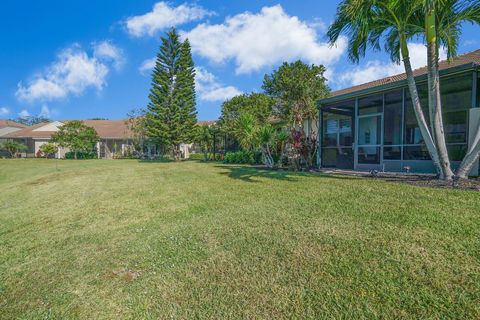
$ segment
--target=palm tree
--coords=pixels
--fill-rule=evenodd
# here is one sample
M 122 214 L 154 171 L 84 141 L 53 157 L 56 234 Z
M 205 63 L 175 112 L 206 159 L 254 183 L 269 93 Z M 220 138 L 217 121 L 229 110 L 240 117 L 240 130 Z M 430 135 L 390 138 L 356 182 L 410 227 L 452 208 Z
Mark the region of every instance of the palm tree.
M 274 161 L 272 155 L 272 147 L 276 142 L 276 131 L 272 126 L 267 124 L 267 125 L 263 126 L 258 129 L 258 139 L 261 149 L 265 164 L 268 168 L 272 168 L 274 165 Z
M 456 56 L 461 30 L 461 26 L 463 22 L 469 22 L 473 24 L 480 24 L 480 3 L 469 0 L 424 0 L 425 20 L 425 34 L 427 42 L 428 79 L 429 95 L 429 105 L 431 125 L 440 160 L 440 164 L 444 172 L 446 179 L 450 179 L 454 176 L 450 166 L 446 145 L 443 122 L 438 64 L 439 58 L 438 53 L 440 45 L 446 48 L 449 58 Z M 456 173 L 457 178 L 467 178 L 472 167 L 480 153 L 480 128 L 478 128 L 476 136 L 470 149 L 461 164 Z
M 348 51 L 349 57 L 353 62 L 358 62 L 360 57 L 364 57 L 366 51 L 369 47 L 375 50 L 381 50 L 381 43 L 384 38 L 384 50 L 389 53 L 392 61 L 399 63 L 402 59 L 404 66 L 413 107 L 420 130 L 423 138 L 440 178 L 446 178 L 441 166 L 438 152 L 421 106 L 409 55 L 408 40 L 423 33 L 422 23 L 424 18 L 422 1 L 406 0 L 343 0 L 338 7 L 336 17 L 327 34 L 331 44 L 334 44 L 344 32 L 349 38 Z
M 236 122 L 236 129 L 234 133 L 240 144 L 242 148 L 248 150 L 252 150 L 256 147 L 257 143 L 257 122 L 256 117 L 249 113 L 242 113 Z

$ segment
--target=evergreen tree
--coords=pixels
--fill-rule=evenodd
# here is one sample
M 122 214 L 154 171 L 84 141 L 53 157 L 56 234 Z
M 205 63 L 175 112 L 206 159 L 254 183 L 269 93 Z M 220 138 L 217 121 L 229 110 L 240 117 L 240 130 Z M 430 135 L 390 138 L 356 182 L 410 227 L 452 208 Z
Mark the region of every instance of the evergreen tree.
M 152 77 L 152 86 L 149 97 L 150 101 L 148 105 L 146 117 L 146 130 L 149 138 L 156 140 L 160 143 L 168 150 L 172 152 L 176 160 L 180 160 L 180 151 L 179 147 L 181 143 L 190 143 L 193 137 L 196 123 L 195 92 L 195 74 L 193 61 L 188 40 L 182 43 L 175 28 L 172 28 L 162 40 L 162 42 Z

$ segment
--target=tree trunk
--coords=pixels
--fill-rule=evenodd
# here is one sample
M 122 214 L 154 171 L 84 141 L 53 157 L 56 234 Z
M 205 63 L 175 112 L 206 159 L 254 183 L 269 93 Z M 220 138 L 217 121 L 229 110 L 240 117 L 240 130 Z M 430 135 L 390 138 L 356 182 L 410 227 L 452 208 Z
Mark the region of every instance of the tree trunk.
M 427 52 L 428 74 L 428 93 L 429 109 L 431 125 L 431 129 L 433 133 L 433 141 L 436 146 L 438 154 L 441 172 L 441 177 L 446 180 L 451 180 L 454 176 L 450 163 L 445 138 L 442 114 L 442 110 L 440 86 L 440 81 L 438 69 L 438 43 L 436 37 L 436 24 L 435 19 L 436 17 L 433 5 L 431 9 L 427 12 L 426 17 Z
M 443 180 L 443 172 L 440 166 L 438 153 L 431 134 L 430 132 L 422 110 L 414 77 L 413 72 L 411 65 L 407 43 L 404 37 L 401 40 L 401 48 L 402 56 L 407 78 L 408 85 L 411 97 L 412 104 L 421 133 L 426 145 L 428 151 L 431 157 L 435 167 L 439 175 Z
M 77 160 L 77 151 L 74 151 L 74 159 Z
M 460 179 L 468 179 L 468 176 L 476 160 L 478 160 L 480 155 L 480 127 L 477 128 L 477 132 L 473 142 L 469 150 L 460 165 L 456 172 L 456 177 Z

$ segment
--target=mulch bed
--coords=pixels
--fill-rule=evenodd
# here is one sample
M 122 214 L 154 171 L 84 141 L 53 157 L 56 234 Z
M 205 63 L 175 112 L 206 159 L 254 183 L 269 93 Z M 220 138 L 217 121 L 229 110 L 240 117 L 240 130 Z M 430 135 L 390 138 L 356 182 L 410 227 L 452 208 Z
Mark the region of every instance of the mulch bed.
M 373 174 L 369 172 L 347 170 L 333 169 L 324 169 L 320 170 L 309 170 L 313 173 L 318 172 L 329 174 L 334 174 L 346 176 L 354 176 L 391 182 L 403 183 L 423 187 L 468 190 L 480 191 L 480 178 L 471 178 L 467 180 L 460 180 L 446 181 L 437 179 L 435 175 L 431 174 L 393 173 L 395 172 L 376 172 Z M 257 169 L 265 170 L 284 171 L 291 171 L 285 168 L 280 169 L 276 168 L 269 168 L 257 165 L 258 166 L 252 166 Z
M 424 187 L 470 190 L 480 191 L 480 178 L 471 178 L 467 180 L 460 180 L 446 181 L 437 179 L 435 175 L 429 174 L 389 173 L 378 172 L 374 174 L 367 172 L 362 172 L 339 170 L 322 170 L 322 172 L 327 173 L 364 177 L 364 178 L 382 180 L 392 182 L 404 183 L 417 186 Z

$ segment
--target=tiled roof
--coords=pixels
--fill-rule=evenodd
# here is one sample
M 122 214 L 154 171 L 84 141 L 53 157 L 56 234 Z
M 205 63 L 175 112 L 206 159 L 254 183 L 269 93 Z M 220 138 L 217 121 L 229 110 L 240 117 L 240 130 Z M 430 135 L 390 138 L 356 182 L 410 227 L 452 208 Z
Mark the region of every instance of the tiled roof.
M 8 127 L 23 128 L 27 127 L 26 125 L 10 120 L 1 120 L 0 118 L 0 128 Z
M 363 84 L 335 91 L 331 93 L 330 98 L 336 97 L 361 91 L 368 89 L 370 89 L 388 84 L 392 84 L 396 82 L 405 81 L 406 79 L 406 73 L 396 75 L 377 80 Z M 440 71 L 456 67 L 467 65 L 480 66 L 480 49 L 456 57 L 450 61 L 444 60 L 439 62 L 439 69 Z M 425 75 L 427 74 L 427 67 L 423 67 L 413 71 L 415 77 Z
M 82 122 L 86 125 L 95 129 L 100 138 L 114 138 L 121 139 L 129 137 L 131 133 L 125 121 L 126 120 L 85 120 Z M 16 138 L 50 138 L 54 131 L 36 131 L 36 130 L 50 123 L 42 123 L 33 126 L 27 127 L 23 129 L 9 134 L 3 137 Z M 60 121 L 66 123 L 72 120 L 68 120 L 66 121 Z

